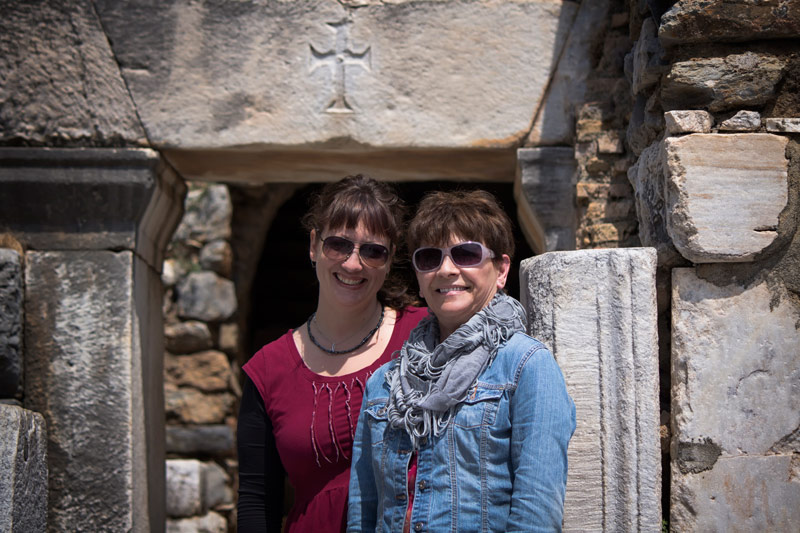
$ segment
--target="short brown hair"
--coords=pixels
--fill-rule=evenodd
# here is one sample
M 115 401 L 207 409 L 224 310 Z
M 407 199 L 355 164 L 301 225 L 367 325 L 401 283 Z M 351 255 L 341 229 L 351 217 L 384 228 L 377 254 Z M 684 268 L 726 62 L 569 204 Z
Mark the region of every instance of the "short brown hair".
M 495 252 L 495 260 L 500 260 L 504 253 L 513 259 L 514 249 L 514 241 L 511 221 L 494 196 L 489 192 L 482 190 L 448 192 L 438 191 L 429 193 L 422 199 L 410 224 L 407 234 L 407 243 L 411 253 L 421 246 L 447 246 L 452 235 L 468 240 L 480 242 Z
M 309 210 L 302 219 L 302 224 L 307 231 L 315 230 L 319 239 L 324 229 L 355 229 L 361 221 L 370 233 L 386 238 L 392 247 L 391 260 L 395 258 L 397 249 L 402 247 L 401 236 L 406 214 L 406 206 L 391 184 L 378 181 L 366 175 L 356 174 L 326 185 L 311 198 Z M 406 283 L 391 269 L 377 298 L 384 304 L 396 309 L 401 309 L 416 302 L 415 298 L 408 293 Z

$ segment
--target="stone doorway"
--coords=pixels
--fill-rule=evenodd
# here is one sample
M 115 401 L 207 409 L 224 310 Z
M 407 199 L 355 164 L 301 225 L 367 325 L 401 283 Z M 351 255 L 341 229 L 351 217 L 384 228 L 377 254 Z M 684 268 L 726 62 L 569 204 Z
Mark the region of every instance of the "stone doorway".
M 280 207 L 264 237 L 264 244 L 249 293 L 250 310 L 240 323 L 244 323 L 246 333 L 242 341 L 243 363 L 262 346 L 305 321 L 314 309 L 317 295 L 317 286 L 315 276 L 308 259 L 308 237 L 299 222 L 307 208 L 309 196 L 320 188 L 322 184 L 310 184 L 300 189 Z M 507 286 L 510 295 L 519 298 L 519 264 L 521 260 L 533 256 L 534 253 L 524 237 L 516 219 L 516 204 L 511 183 L 482 182 L 462 183 L 447 181 L 428 181 L 424 182 L 403 182 L 397 184 L 398 191 L 414 213 L 413 208 L 427 191 L 481 188 L 494 194 L 506 209 L 513 223 L 516 250 Z M 395 266 L 407 281 L 412 290 L 416 290 L 416 282 L 409 263 L 401 259 Z

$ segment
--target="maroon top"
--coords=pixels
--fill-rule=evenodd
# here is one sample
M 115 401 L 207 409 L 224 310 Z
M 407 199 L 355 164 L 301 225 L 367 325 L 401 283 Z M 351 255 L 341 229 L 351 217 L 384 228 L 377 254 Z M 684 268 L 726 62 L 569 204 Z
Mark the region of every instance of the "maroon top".
M 266 413 L 272 426 L 277 449 L 282 463 L 295 490 L 295 502 L 287 518 L 285 532 L 322 532 L 327 527 L 329 531 L 344 531 L 353 436 L 361 405 L 364 386 L 368 377 L 399 350 L 411 331 L 428 312 L 423 308 L 410 307 L 399 312 L 390 340 L 383 354 L 371 365 L 354 373 L 332 377 L 316 374 L 305 365 L 294 343 L 291 330 L 257 352 L 243 368 L 255 385 L 263 399 Z

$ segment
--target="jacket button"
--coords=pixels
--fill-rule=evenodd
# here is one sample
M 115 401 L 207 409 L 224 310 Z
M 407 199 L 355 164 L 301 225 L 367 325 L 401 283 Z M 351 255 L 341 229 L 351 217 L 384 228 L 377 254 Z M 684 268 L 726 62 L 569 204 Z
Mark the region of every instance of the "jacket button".
M 385 408 L 380 408 L 377 412 L 377 413 L 379 416 L 383 416 L 386 412 L 388 410 Z
M 398 493 L 395 498 L 401 501 L 405 501 L 406 499 L 406 494 L 404 493 Z
M 424 526 L 422 522 L 417 522 L 414 527 L 415 531 L 422 531 Z
M 427 487 L 427 484 L 425 480 L 421 480 L 418 484 L 419 489 L 420 491 L 424 491 Z

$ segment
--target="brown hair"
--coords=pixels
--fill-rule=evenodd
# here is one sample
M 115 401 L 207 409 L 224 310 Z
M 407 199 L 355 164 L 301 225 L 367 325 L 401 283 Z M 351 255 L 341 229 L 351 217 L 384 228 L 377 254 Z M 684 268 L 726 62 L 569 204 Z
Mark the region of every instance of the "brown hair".
M 514 241 L 511 221 L 496 199 L 491 193 L 481 190 L 472 191 L 432 192 L 427 194 L 420 203 L 408 229 L 407 236 L 408 249 L 412 252 L 422 245 L 439 246 L 447 246 L 452 235 L 468 240 L 480 242 L 495 252 L 495 261 L 501 260 L 503 253 L 513 259 L 514 249 Z
M 356 174 L 326 185 L 311 198 L 309 211 L 304 215 L 301 222 L 307 231 L 315 230 L 318 236 L 326 229 L 354 229 L 362 222 L 370 233 L 386 238 L 391 245 L 390 266 L 402 244 L 401 234 L 406 214 L 405 204 L 390 184 L 381 182 L 362 174 Z M 377 297 L 383 304 L 396 309 L 401 309 L 417 301 L 407 291 L 407 285 L 391 269 Z

